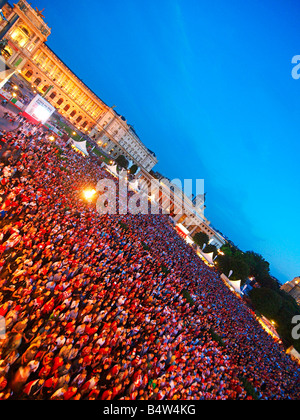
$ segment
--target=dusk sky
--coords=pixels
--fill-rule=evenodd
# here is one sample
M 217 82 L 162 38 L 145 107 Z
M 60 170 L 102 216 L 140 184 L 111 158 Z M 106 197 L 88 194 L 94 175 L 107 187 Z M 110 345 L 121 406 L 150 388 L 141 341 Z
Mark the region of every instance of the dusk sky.
M 143 143 L 156 153 L 160 163 L 154 169 L 172 179 L 204 179 L 207 196 L 206 216 L 216 228 L 222 232 L 244 251 L 252 250 L 261 254 L 271 265 L 271 273 L 283 283 L 300 275 L 300 232 L 299 225 L 300 193 L 299 145 L 300 129 L 300 81 L 292 78 L 292 57 L 300 54 L 300 7 L 296 0 L 275 1 L 253 0 L 249 2 L 212 0 L 125 0 L 80 2 L 76 0 L 32 0 L 32 6 L 44 9 L 45 20 L 53 30 L 47 44 L 107 105 L 112 106 L 132 124 Z

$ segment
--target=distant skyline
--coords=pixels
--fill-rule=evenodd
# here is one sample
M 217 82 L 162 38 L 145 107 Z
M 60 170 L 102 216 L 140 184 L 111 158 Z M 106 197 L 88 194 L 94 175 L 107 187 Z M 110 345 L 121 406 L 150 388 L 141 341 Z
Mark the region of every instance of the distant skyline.
M 206 2 L 199 0 L 135 0 L 107 2 L 100 0 L 91 0 L 87 3 L 68 0 L 32 0 L 32 6 L 44 10 L 45 20 L 52 29 L 47 45 L 109 106 L 116 105 L 116 111 L 127 119 L 147 147 L 156 153 L 160 163 L 153 169 L 172 179 L 204 179 L 207 196 L 207 207 L 205 215 L 213 225 L 244 251 L 251 250 L 261 254 L 271 264 L 271 274 L 283 283 L 300 275 L 299 240 L 300 232 L 298 218 L 300 203 L 299 151 L 300 81 L 292 78 L 292 57 L 300 53 L 299 6 L 296 1 L 274 2 L 267 0 L 246 2 L 213 0 Z

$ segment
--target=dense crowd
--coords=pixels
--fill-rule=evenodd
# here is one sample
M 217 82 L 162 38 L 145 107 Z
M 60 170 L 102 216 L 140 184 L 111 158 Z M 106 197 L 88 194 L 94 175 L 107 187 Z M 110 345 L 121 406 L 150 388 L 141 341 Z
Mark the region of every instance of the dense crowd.
M 192 249 L 176 232 L 167 215 L 103 215 L 97 213 L 95 203 L 88 203 L 81 194 L 84 189 L 95 186 L 100 178 L 114 178 L 92 158 L 86 158 L 62 144 L 63 154 L 42 130 L 24 121 L 17 130 L 0 135 L 0 316 L 5 318 L 6 334 L 0 341 L 0 399 L 103 400 L 144 400 L 251 399 L 240 378 L 247 378 L 261 399 L 299 399 L 299 366 L 286 355 L 282 346 L 263 330 L 248 307 L 224 285 L 217 272 L 203 263 Z M 189 292 L 196 304 L 189 303 L 184 296 L 184 290 Z M 212 330 L 222 338 L 223 346 L 213 339 Z

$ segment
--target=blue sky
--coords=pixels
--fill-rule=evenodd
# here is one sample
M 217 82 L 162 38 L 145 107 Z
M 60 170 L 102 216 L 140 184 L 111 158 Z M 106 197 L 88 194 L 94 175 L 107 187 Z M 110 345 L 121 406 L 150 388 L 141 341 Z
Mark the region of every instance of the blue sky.
M 107 104 L 115 107 L 135 128 L 142 141 L 157 154 L 159 161 L 156 169 L 170 178 L 204 179 L 207 196 L 206 216 L 214 226 L 234 241 L 243 251 L 252 250 L 262 254 L 271 265 L 271 273 L 283 283 L 300 274 L 299 239 L 300 178 L 299 173 L 300 81 L 292 78 L 292 57 L 300 53 L 300 8 L 296 1 L 253 1 L 187 0 L 116 0 L 112 2 L 94 0 L 84 3 L 74 0 L 33 0 L 31 4 L 45 10 L 46 21 L 53 30 L 47 43 L 91 89 Z

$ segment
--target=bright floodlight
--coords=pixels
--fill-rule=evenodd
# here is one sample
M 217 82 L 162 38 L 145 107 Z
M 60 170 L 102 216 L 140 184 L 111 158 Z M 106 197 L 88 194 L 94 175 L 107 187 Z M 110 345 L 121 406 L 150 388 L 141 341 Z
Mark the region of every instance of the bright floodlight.
M 93 189 L 89 189 L 84 191 L 84 195 L 86 199 L 87 200 L 91 200 L 94 196 L 96 193 L 97 192 Z

